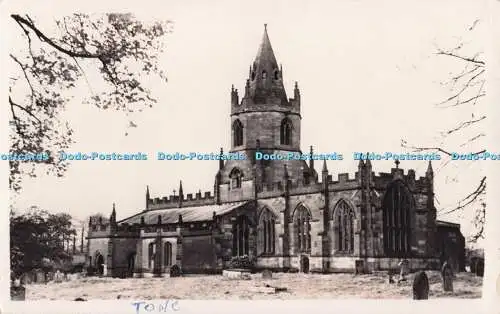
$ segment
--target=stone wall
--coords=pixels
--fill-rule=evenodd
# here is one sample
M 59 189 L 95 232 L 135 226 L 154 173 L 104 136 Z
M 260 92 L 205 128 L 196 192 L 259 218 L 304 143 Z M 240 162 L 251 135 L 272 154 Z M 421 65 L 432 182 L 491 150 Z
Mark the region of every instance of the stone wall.
M 118 277 L 122 278 L 128 276 L 129 266 L 129 258 L 137 253 L 137 244 L 139 240 L 135 238 L 115 238 L 111 239 L 113 247 L 112 250 L 112 259 L 113 261 L 112 268 L 108 268 L 108 274 L 113 277 Z
M 458 226 L 451 226 L 451 224 L 448 226 L 438 226 L 437 240 L 437 244 L 440 255 L 439 257 L 442 264 L 446 260 L 453 268 L 455 272 L 465 270 L 465 240 Z
M 92 238 L 88 240 L 89 249 L 87 259 L 87 267 L 88 265 L 89 257 L 91 257 L 91 260 L 92 266 L 95 266 L 96 260 L 95 262 L 96 252 L 98 252 L 103 256 L 105 264 L 108 254 L 108 244 L 110 239 L 108 238 Z
M 205 273 L 215 269 L 217 265 L 217 261 L 211 234 L 210 235 L 186 236 L 182 238 L 182 245 L 183 251 L 182 260 L 182 271 L 189 273 Z

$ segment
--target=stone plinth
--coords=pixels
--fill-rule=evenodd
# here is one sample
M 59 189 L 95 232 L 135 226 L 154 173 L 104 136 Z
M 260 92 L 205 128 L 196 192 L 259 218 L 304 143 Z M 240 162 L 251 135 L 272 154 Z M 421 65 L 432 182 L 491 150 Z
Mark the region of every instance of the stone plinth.
M 224 278 L 238 280 L 246 280 L 250 279 L 250 270 L 240 269 L 229 269 L 227 270 L 223 270 L 222 274 Z

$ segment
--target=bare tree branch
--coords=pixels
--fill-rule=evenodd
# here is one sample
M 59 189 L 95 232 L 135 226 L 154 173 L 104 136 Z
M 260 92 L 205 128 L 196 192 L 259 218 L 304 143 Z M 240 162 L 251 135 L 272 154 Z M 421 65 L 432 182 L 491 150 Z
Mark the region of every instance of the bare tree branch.
M 30 79 L 29 78 L 26 72 L 26 66 L 21 63 L 18 59 L 11 54 L 10 55 L 10 56 L 21 68 L 24 76 L 30 88 L 31 92 L 31 102 L 32 106 L 34 105 L 35 93 L 35 91 Z
M 11 97 L 9 95 L 9 102 L 12 107 L 16 107 L 24 111 L 30 115 L 32 117 L 41 125 L 42 123 L 42 121 L 35 115 L 29 110 L 26 108 L 12 101 Z
M 484 66 L 485 64 L 485 62 L 474 58 L 464 57 L 451 52 L 441 51 L 439 51 L 435 54 L 439 55 L 443 55 L 452 57 L 460 59 L 464 61 L 465 61 L 480 65 L 480 66 Z
M 29 33 L 24 26 L 26 26 L 32 30 L 40 39 L 48 44 L 57 50 L 69 56 L 79 58 L 89 58 L 98 59 L 102 62 L 107 56 L 104 54 L 93 54 L 86 52 L 77 52 L 71 51 L 62 47 L 49 38 L 41 31 L 37 28 L 31 20 L 29 21 L 21 16 L 16 14 L 12 14 L 11 17 L 24 29 L 26 34 Z
M 485 116 L 481 116 L 480 118 L 472 120 L 462 122 L 456 127 L 447 131 L 446 130 L 446 134 L 450 134 L 456 132 L 460 130 L 468 127 L 485 119 L 487 117 Z
M 486 177 L 483 177 L 480 182 L 476 189 L 461 200 L 457 206 L 444 212 L 441 212 L 440 215 L 444 215 L 461 210 L 465 209 L 468 206 L 472 204 L 481 196 L 485 194 L 486 190 Z

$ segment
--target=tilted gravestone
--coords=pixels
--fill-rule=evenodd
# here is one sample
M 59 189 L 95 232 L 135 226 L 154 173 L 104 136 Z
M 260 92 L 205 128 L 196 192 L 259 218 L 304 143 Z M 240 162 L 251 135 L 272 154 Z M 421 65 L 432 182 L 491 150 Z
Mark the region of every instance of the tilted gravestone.
M 270 270 L 266 269 L 262 272 L 262 278 L 265 279 L 271 279 L 272 277 L 272 272 Z
M 170 272 L 170 277 L 177 277 L 181 276 L 181 270 L 179 266 L 177 265 L 173 265 L 172 267 L 171 265 Z
M 443 286 L 443 290 L 449 292 L 453 292 L 453 271 L 450 265 L 446 262 L 445 262 L 442 267 L 441 271 Z
M 484 261 L 483 259 L 479 259 L 476 264 L 476 275 L 480 277 L 483 277 L 484 275 Z
M 428 299 L 429 295 L 429 281 L 427 276 L 425 272 L 421 271 L 416 274 L 416 275 L 413 282 L 413 299 L 416 300 L 424 300 Z

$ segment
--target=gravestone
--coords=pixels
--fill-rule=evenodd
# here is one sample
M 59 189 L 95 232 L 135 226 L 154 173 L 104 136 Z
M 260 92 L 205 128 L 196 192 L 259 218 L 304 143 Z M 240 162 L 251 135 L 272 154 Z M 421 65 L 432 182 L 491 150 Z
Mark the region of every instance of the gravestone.
M 102 264 L 102 276 L 105 277 L 108 275 L 108 271 L 107 266 L 106 264 Z
M 25 301 L 26 290 L 25 287 L 21 286 L 19 286 L 11 285 L 10 289 L 11 299 L 13 301 Z
M 453 271 L 450 265 L 446 262 L 445 262 L 442 267 L 441 271 L 443 286 L 443 290 L 447 292 L 453 292 Z
M 307 256 L 303 255 L 300 260 L 300 268 L 303 273 L 309 273 L 309 258 Z
M 57 283 L 61 283 L 63 281 L 64 277 L 64 276 L 58 269 L 54 275 L 54 282 Z
M 388 283 L 391 284 L 395 282 L 393 276 L 393 272 L 394 271 L 390 270 L 388 272 Z
M 413 299 L 416 300 L 424 300 L 428 299 L 429 295 L 429 281 L 427 276 L 425 272 L 421 271 L 416 274 L 416 275 L 413 282 Z
M 172 267 L 171 265 L 170 272 L 170 277 L 177 277 L 181 276 L 181 271 L 179 266 L 177 265 L 173 265 Z
M 400 261 L 398 265 L 400 268 L 400 276 L 398 280 L 398 282 L 401 282 L 406 281 L 406 275 L 408 274 L 409 270 L 409 261 L 406 259 L 404 259 Z
M 262 278 L 265 279 L 272 279 L 272 272 L 270 270 L 266 269 L 262 272 Z
M 39 284 L 47 283 L 46 282 L 46 275 L 42 270 L 39 270 L 35 271 L 35 282 Z
M 24 273 L 21 278 L 21 283 L 24 285 L 31 284 L 33 281 L 33 273 L 31 272 L 26 272 L 28 273 Z
M 355 275 L 363 274 L 364 272 L 364 261 L 362 260 L 356 260 L 355 263 Z
M 476 275 L 480 277 L 483 277 L 484 275 L 484 260 L 479 258 L 476 264 Z
M 476 265 L 478 260 L 476 258 L 472 258 L 470 262 L 470 272 L 475 274 L 476 272 Z

